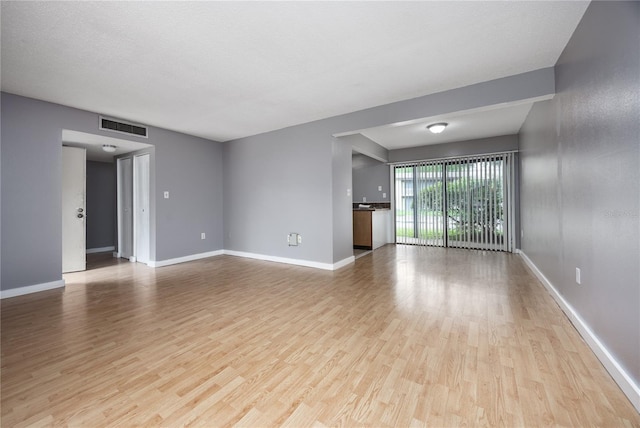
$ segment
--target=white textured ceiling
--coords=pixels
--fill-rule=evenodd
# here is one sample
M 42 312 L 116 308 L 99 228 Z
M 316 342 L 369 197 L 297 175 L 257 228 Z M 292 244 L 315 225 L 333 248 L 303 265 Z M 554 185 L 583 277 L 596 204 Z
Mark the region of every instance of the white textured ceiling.
M 194 135 L 224 141 L 554 65 L 583 14 L 589 2 L 485 2 L 23 2 L 2 1 L 1 86 L 3 91 L 63 104 L 145 124 L 159 126 Z

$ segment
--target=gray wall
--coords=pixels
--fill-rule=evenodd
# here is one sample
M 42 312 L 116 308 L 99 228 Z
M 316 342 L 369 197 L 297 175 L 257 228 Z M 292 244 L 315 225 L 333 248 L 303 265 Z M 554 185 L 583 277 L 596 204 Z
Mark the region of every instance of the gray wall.
M 115 246 L 116 238 L 116 171 L 114 163 L 87 161 L 86 168 L 86 206 L 87 210 L 86 223 L 86 248 L 91 249 Z
M 332 137 L 315 123 L 224 143 L 224 213 L 225 227 L 224 248 L 229 250 L 326 263 L 333 263 L 332 230 Z M 292 232 L 301 233 L 303 242 L 300 246 L 288 247 L 287 234 Z
M 436 159 L 481 154 L 487 154 L 501 152 L 518 150 L 518 135 L 503 136 L 463 141 L 451 143 L 430 145 L 402 149 L 398 149 L 389 151 L 389 162 L 400 162 L 424 160 Z
M 522 249 L 587 324 L 639 386 L 640 376 L 640 167 L 640 4 L 636 2 L 592 2 L 556 65 L 556 97 L 552 100 L 536 104 L 527 118 L 520 135 L 521 161 Z M 582 269 L 582 285 L 575 283 L 575 267 Z
M 351 195 L 352 189 L 352 170 L 351 166 L 352 150 L 350 146 L 342 142 L 338 139 L 334 139 L 332 143 L 332 170 L 333 220 L 332 228 L 333 230 L 333 261 L 337 262 L 353 255 L 353 235 Z
M 162 129 L 155 129 L 153 135 L 155 143 L 155 177 L 157 205 L 156 232 L 156 260 L 163 260 L 223 249 L 223 184 L 222 143 L 185 135 Z M 162 193 L 167 189 L 170 193 L 170 199 L 164 199 Z M 206 233 L 206 240 L 200 240 L 201 231 Z
M 353 202 L 363 203 L 363 197 L 366 197 L 367 202 L 390 202 L 390 166 L 385 163 L 379 162 L 373 164 L 359 167 L 354 167 L 352 171 L 353 179 Z M 378 191 L 378 186 L 382 186 L 382 191 Z M 382 197 L 384 192 L 387 197 Z
M 351 223 L 351 198 L 345 197 L 348 187 L 350 150 L 334 152 L 334 135 L 386 124 L 521 100 L 547 98 L 554 93 L 553 69 L 547 68 L 351 113 L 222 144 L 150 126 L 148 142 L 151 146 L 151 259 L 158 261 L 222 249 L 242 251 L 328 263 L 339 261 L 352 250 Z M 1 219 L 2 225 L 1 264 L 1 290 L 61 280 L 61 133 L 65 129 L 108 136 L 113 134 L 97 129 L 98 114 L 9 94 L 1 93 L 2 123 Z M 283 247 L 288 231 L 303 234 L 303 244 L 299 247 Z M 162 199 L 163 190 L 170 190 L 171 199 Z M 200 241 L 200 232 L 207 232 L 207 240 Z M 118 138 L 140 140 L 119 134 Z
M 547 98 L 553 95 L 555 87 L 552 67 L 548 68 L 364 110 L 224 143 L 224 199 L 225 249 L 326 263 L 335 263 L 352 254 L 351 212 L 352 200 L 345 197 L 349 184 L 345 177 L 352 172 L 346 168 L 346 161 L 351 155 L 351 144 L 344 141 L 344 137 L 335 139 L 331 136 L 380 125 L 521 100 Z M 298 247 L 287 247 L 286 236 L 290 231 L 303 234 L 303 244 Z M 346 151 L 335 152 L 334 143 L 348 146 Z
M 2 255 L 1 289 L 4 290 L 61 280 L 61 165 L 62 129 L 66 129 L 109 136 L 113 133 L 98 130 L 98 114 L 9 94 L 1 93 L 2 121 L 2 179 L 1 183 L 2 235 L 1 251 Z M 151 177 L 151 258 L 156 261 L 222 249 L 222 144 L 153 127 L 149 127 L 149 139 L 142 140 L 118 133 L 118 138 L 145 142 L 153 145 L 151 163 L 153 169 Z M 162 199 L 162 190 L 171 190 L 171 199 Z M 200 232 L 208 232 L 206 241 L 200 240 Z
M 357 152 L 381 162 L 388 162 L 388 158 L 389 150 L 361 134 L 357 133 L 355 134 L 339 137 L 339 140 L 345 143 L 350 144 L 354 152 Z

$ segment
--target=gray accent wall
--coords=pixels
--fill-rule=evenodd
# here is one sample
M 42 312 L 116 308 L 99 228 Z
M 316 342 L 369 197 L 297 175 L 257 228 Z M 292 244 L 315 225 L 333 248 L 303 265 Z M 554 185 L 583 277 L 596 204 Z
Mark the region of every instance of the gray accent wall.
M 353 182 L 353 203 L 363 203 L 363 197 L 366 197 L 366 202 L 390 202 L 390 165 L 380 162 L 375 162 L 374 164 L 352 168 Z M 382 186 L 382 191 L 378 191 L 378 186 Z M 386 194 L 383 198 L 383 193 Z
M 116 245 L 116 169 L 114 163 L 87 161 L 86 168 L 86 206 L 87 210 L 86 223 L 86 248 L 91 249 L 109 247 Z
M 2 254 L 1 290 L 48 283 L 61 280 L 61 164 L 62 130 L 66 129 L 108 136 L 113 133 L 98 130 L 98 114 L 6 93 L 1 93 L 2 122 L 1 135 L 2 142 L 1 199 Z M 145 142 L 154 146 L 151 150 L 151 259 L 159 261 L 222 249 L 223 224 L 222 209 L 222 144 L 150 126 L 148 140 L 119 134 L 117 138 Z M 170 199 L 162 199 L 162 190 L 171 190 Z M 200 232 L 207 232 L 207 240 L 200 240 Z
M 523 234 L 522 249 L 584 321 L 635 382 L 640 385 L 640 104 L 640 2 L 592 2 L 555 67 L 557 95 L 553 100 L 535 104 L 520 133 L 521 165 L 521 213 Z M 575 268 L 581 268 L 581 286 L 575 282 Z

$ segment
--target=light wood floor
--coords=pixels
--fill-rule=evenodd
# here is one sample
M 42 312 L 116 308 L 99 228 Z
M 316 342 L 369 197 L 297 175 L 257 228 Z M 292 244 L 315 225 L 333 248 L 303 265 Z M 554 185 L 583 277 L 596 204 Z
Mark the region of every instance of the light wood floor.
M 640 417 L 538 281 L 526 269 L 517 255 L 388 245 L 358 259 L 355 264 L 333 272 L 225 256 L 156 269 L 137 264 L 98 261 L 92 271 L 66 275 L 67 289 L 2 300 L 1 401 L 2 426 L 253 426 L 533 426 L 640 426 Z

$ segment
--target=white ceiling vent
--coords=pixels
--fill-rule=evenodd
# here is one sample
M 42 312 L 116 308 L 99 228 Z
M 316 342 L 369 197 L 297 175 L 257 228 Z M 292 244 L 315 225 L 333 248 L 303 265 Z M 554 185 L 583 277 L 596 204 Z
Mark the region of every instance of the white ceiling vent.
M 112 131 L 140 137 L 147 138 L 148 136 L 148 128 L 142 125 L 125 122 L 118 120 L 107 118 L 100 116 L 100 130 Z

